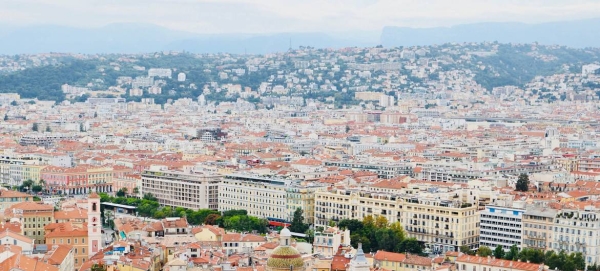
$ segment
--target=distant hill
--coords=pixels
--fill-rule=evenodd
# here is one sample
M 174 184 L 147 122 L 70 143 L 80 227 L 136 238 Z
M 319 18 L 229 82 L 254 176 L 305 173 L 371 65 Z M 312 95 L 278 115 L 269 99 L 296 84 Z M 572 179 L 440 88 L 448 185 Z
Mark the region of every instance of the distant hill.
M 397 27 L 389 26 L 384 28 L 381 35 L 380 41 L 385 47 L 396 46 L 432 45 L 453 42 L 474 42 L 497 41 L 501 43 L 529 43 L 536 42 L 547 45 L 555 44 L 578 48 L 589 47 L 600 47 L 600 35 L 596 34 L 600 26 L 600 18 L 592 19 L 534 24 L 516 23 L 480 23 L 459 25 L 451 27 L 419 28 Z
M 377 44 L 375 39 L 371 42 L 365 41 L 360 38 L 346 39 L 322 33 L 283 33 L 263 35 L 249 34 L 199 34 L 173 30 L 150 24 L 139 24 L 121 23 L 119 24 L 112 24 L 99 28 L 92 28 L 88 29 L 50 25 L 15 28 L 0 25 L 0 37 L 3 41 L 0 45 L 0 54 L 13 54 L 55 52 L 84 53 L 88 54 L 99 53 L 134 53 L 153 52 L 165 50 L 183 50 L 196 53 L 216 53 L 220 52 L 233 53 L 247 53 L 260 54 L 285 51 L 289 49 L 291 39 L 292 45 L 296 48 L 301 45 L 322 48 L 335 48 L 351 46 L 373 46 Z
M 290 38 L 293 47 L 308 46 L 319 48 L 364 47 L 382 44 L 386 47 L 441 44 L 451 42 L 472 42 L 495 41 L 503 43 L 525 43 L 556 44 L 579 48 L 584 47 L 600 47 L 600 35 L 596 34 L 600 26 L 600 18 L 594 19 L 536 24 L 512 23 L 487 23 L 467 24 L 450 27 L 425 28 L 385 27 L 381 33 L 365 31 L 351 31 L 343 33 L 295 33 L 249 34 L 234 33 L 230 34 L 200 34 L 174 30 L 151 24 L 119 23 L 97 28 L 82 28 L 48 25 L 21 27 L 0 25 L 0 54 L 42 53 L 47 52 L 92 53 L 138 53 L 168 50 L 183 50 L 196 53 L 239 53 L 260 54 L 285 51 L 290 47 Z

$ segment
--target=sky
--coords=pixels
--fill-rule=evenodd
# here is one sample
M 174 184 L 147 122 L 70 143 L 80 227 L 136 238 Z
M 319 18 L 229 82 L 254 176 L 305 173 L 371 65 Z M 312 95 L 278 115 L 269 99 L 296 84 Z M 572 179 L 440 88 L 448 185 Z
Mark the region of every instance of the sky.
M 535 23 L 600 17 L 600 0 L 344 0 L 0 0 L 0 26 L 13 27 L 32 25 L 58 25 L 84 28 L 99 27 L 115 23 L 146 23 L 160 25 L 171 29 L 199 33 L 266 33 L 289 32 L 322 32 L 379 31 L 385 26 L 428 27 L 449 26 L 465 23 L 484 22 L 518 22 Z

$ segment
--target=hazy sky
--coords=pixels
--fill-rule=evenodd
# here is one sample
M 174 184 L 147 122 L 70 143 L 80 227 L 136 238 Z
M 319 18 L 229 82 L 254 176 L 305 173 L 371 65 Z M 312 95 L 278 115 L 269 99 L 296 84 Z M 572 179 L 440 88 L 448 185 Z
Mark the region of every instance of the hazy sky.
M 297 31 L 323 31 L 378 30 L 387 25 L 420 27 L 447 26 L 462 23 L 497 21 L 540 22 L 600 17 L 600 0 L 403 0 L 0 0 L 0 25 L 14 25 L 49 24 L 79 27 L 97 27 L 112 23 L 126 22 L 151 23 L 174 29 L 202 33 L 259 33 Z

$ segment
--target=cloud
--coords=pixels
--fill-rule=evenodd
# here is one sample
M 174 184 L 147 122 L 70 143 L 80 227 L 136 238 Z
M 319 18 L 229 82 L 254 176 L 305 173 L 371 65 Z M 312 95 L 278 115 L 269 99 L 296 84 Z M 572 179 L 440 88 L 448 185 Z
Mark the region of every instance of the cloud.
M 590 0 L 527 0 L 425 0 L 421 1 L 405 0 L 3 0 L 0 4 L 0 23 L 25 25 L 30 24 L 54 24 L 81 27 L 96 27 L 112 23 L 125 22 L 151 23 L 179 30 L 206 33 L 258 33 L 300 31 L 336 31 L 359 30 L 378 30 L 387 25 L 422 27 L 445 26 L 461 23 L 489 21 L 517 21 L 534 23 L 539 22 L 585 18 L 600 17 L 600 1 Z

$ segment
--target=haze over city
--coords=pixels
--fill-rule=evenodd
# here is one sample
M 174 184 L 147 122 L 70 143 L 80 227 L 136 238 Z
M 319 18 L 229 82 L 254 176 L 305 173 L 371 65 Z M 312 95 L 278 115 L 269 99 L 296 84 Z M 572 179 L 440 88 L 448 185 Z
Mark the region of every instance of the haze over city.
M 600 1 L 379 1 L 153 0 L 55 1 L 0 1 L 0 271 L 558 271 L 600 271 L 600 34 Z

